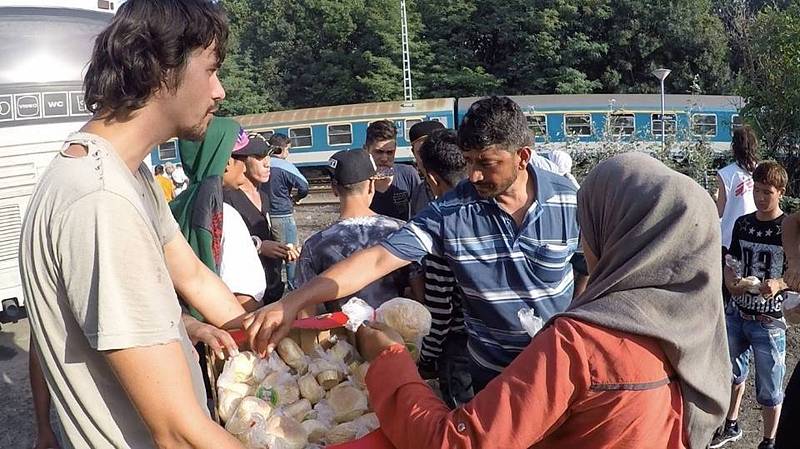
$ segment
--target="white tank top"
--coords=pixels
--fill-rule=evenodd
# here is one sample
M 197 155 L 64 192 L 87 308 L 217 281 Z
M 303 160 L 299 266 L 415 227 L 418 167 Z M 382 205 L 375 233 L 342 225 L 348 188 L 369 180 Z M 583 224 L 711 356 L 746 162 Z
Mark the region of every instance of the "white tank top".
M 735 222 L 739 217 L 756 211 L 756 208 L 753 197 L 753 182 L 751 174 L 737 165 L 735 162 L 717 171 L 723 182 L 726 196 L 726 202 L 722 217 L 720 219 L 722 242 L 723 247 L 729 248 L 731 243 L 732 233 Z

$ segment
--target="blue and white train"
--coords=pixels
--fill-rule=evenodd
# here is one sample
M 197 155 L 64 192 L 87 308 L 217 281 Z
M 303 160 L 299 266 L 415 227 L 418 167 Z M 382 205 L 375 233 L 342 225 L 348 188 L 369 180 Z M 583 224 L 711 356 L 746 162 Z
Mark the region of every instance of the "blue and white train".
M 472 104 L 482 97 L 415 100 L 411 102 L 400 101 L 323 107 L 238 116 L 236 120 L 247 130 L 260 133 L 268 138 L 274 133 L 284 133 L 292 139 L 291 161 L 303 168 L 323 167 L 332 154 L 343 149 L 363 147 L 367 127 L 373 120 L 392 119 L 398 130 L 398 161 L 411 161 L 408 129 L 421 120 L 438 120 L 451 129 L 457 127 Z M 657 145 L 661 140 L 662 125 L 660 96 L 652 94 L 594 94 L 590 95 L 556 95 L 512 96 L 525 113 L 539 150 L 562 149 L 573 152 L 589 150 L 610 142 L 629 142 L 642 147 Z M 733 130 L 742 123 L 739 111 L 744 103 L 742 98 L 736 96 L 666 95 L 663 126 L 667 141 L 673 146 L 702 141 L 716 152 L 729 149 Z M 179 149 L 173 141 L 154 149 L 151 159 L 153 165 L 179 159 Z

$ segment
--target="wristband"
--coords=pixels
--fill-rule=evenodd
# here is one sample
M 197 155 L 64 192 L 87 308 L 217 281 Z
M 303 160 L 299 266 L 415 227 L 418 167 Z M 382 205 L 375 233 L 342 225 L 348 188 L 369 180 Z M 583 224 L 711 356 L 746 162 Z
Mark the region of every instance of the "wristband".
M 260 254 L 260 249 L 262 242 L 262 241 L 258 236 L 252 235 L 251 234 L 251 238 L 253 243 L 256 248 L 257 252 Z

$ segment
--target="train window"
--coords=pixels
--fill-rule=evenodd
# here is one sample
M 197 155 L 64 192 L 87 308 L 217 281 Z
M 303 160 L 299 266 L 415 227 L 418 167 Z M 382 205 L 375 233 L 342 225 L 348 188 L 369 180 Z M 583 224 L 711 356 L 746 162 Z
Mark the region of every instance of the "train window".
M 692 133 L 696 135 L 707 136 L 712 137 L 717 135 L 717 116 L 714 114 L 692 114 Z
M 328 145 L 348 145 L 352 144 L 352 129 L 350 124 L 341 124 L 337 125 L 328 125 Z
M 293 148 L 308 147 L 313 146 L 312 131 L 310 127 L 304 127 L 302 128 L 295 128 L 289 130 L 289 135 L 291 142 Z
M 547 125 L 546 116 L 543 114 L 526 114 L 527 124 L 528 122 L 528 128 L 531 130 L 535 137 L 547 137 Z
M 744 124 L 742 117 L 738 114 L 734 114 L 731 118 L 731 136 L 735 130 L 742 127 Z
M 163 161 L 175 159 L 177 158 L 177 152 L 176 141 L 172 140 L 161 144 L 158 148 L 159 155 L 159 159 Z
M 676 134 L 677 127 L 676 114 L 664 114 L 664 133 L 667 135 L 672 135 Z M 651 114 L 651 131 L 654 136 L 662 136 L 662 122 L 660 118 L 662 114 Z
M 635 118 L 634 114 L 612 114 L 610 117 L 610 131 L 613 136 L 632 136 L 635 132 Z
M 265 131 L 259 131 L 258 134 L 260 134 L 266 141 L 270 141 L 268 140 L 276 133 L 272 130 L 267 130 Z
M 578 136 L 589 136 L 592 134 L 591 119 L 591 114 L 565 114 L 564 118 L 565 124 L 565 128 L 567 135 Z
M 404 133 L 405 139 L 408 143 L 409 139 L 409 132 L 412 126 L 413 126 L 418 123 L 422 122 L 422 120 L 420 119 L 406 119 L 404 125 L 405 126 Z

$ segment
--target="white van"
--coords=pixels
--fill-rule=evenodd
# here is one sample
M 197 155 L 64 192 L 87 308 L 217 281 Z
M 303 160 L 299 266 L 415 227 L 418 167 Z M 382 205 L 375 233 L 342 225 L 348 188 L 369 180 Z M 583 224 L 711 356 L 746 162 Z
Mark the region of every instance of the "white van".
M 83 101 L 82 77 L 91 55 L 94 39 L 109 23 L 116 5 L 114 1 L 48 0 L 0 1 L 0 116 L 0 323 L 12 322 L 25 317 L 24 302 L 20 279 L 18 258 L 21 226 L 29 199 L 40 176 L 69 133 L 78 130 L 90 116 Z

